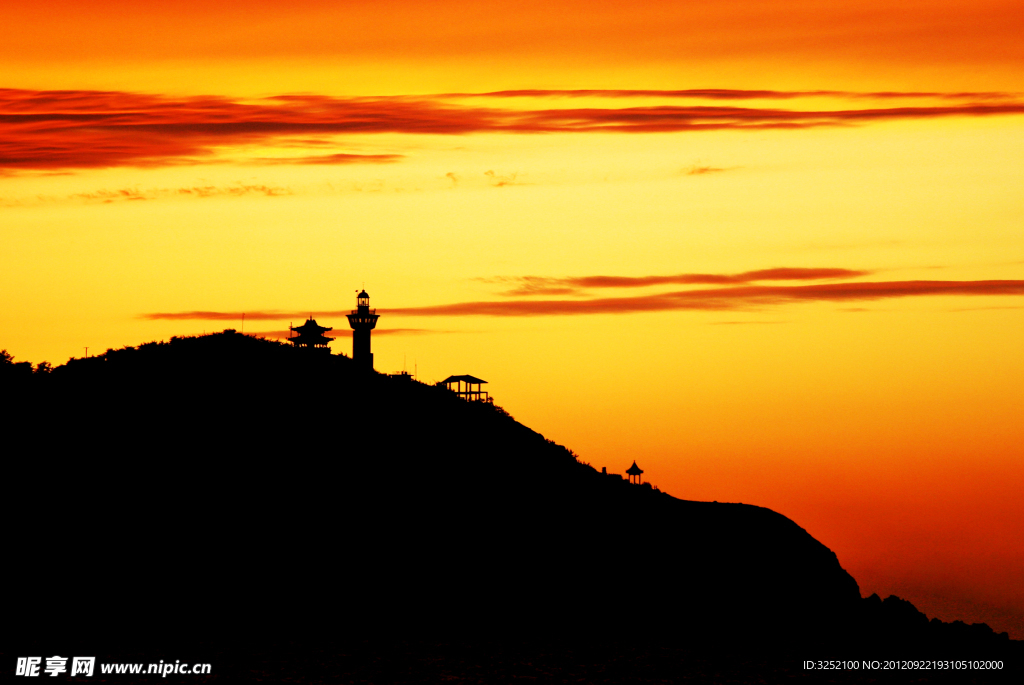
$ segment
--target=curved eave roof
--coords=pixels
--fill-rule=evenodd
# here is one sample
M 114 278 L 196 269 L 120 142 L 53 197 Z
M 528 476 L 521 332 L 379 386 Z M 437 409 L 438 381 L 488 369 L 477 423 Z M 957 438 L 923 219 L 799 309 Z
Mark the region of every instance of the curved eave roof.
M 313 323 L 307 322 L 301 326 L 295 327 L 290 327 L 290 330 L 304 335 L 315 334 L 319 334 L 324 332 L 333 330 L 333 328 L 320 326 L 314 322 Z

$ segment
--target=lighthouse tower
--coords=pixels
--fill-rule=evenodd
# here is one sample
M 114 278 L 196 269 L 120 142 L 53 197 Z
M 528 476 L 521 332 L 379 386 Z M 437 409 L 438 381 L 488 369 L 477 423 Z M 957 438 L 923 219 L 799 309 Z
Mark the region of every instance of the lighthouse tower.
M 353 359 L 359 368 L 373 371 L 373 355 L 371 351 L 371 330 L 375 328 L 379 316 L 369 306 L 369 294 L 364 290 L 357 295 L 357 309 L 346 315 L 353 330 Z

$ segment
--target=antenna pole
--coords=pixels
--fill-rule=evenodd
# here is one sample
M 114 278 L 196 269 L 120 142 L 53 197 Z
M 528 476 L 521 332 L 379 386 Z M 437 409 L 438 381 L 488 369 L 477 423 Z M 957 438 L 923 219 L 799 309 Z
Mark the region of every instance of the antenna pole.
M 88 357 L 88 350 L 89 348 L 87 346 L 83 349 L 85 349 L 85 355 L 87 359 Z

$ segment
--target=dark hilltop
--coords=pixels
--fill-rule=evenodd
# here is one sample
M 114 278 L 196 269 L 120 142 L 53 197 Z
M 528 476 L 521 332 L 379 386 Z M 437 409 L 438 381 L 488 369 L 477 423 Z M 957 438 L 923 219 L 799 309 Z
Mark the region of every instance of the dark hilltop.
M 6 444 L 4 497 L 11 503 L 7 617 L 24 649 L 89 648 L 121 655 L 171 644 L 212 655 L 214 659 L 272 681 L 286 677 L 309 682 L 510 682 L 517 678 L 598 682 L 745 682 L 752 672 L 811 677 L 799 665 L 806 659 L 998 659 L 1020 665 L 1021 644 L 984 626 L 929 620 L 904 599 L 865 598 L 832 551 L 782 514 L 752 505 L 686 501 L 595 469 L 490 403 L 465 401 L 444 388 L 374 373 L 349 358 L 227 331 L 114 350 L 50 369 L 0 362 Z M 623 469 L 639 455 L 621 455 Z

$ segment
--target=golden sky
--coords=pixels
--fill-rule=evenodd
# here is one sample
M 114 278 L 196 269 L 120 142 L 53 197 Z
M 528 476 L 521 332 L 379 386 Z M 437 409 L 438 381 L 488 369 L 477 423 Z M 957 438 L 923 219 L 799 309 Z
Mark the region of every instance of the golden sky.
M 1024 13 L 1007 1 L 815 2 L 810 1 L 457 3 L 451 2 L 147 2 L 43 0 L 8 9 L 0 28 L 0 344 L 19 360 L 61 362 L 90 351 L 230 327 L 276 336 L 309 314 L 341 333 L 356 290 L 365 286 L 382 315 L 373 343 L 378 371 L 416 370 L 424 382 L 466 372 L 487 379 L 495 400 L 521 421 L 578 452 L 586 462 L 621 472 L 636 458 L 652 482 L 680 498 L 758 503 L 788 515 L 835 551 L 865 593 L 898 594 L 941 619 L 981 620 L 1024 639 L 1024 354 L 1024 43 Z

